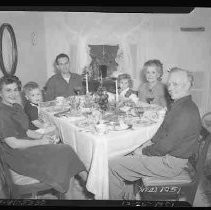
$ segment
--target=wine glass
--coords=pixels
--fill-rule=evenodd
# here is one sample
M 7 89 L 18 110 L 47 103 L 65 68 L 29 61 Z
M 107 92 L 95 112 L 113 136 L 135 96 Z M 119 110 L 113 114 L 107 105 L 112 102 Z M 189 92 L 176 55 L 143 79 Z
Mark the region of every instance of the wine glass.
M 79 95 L 82 89 L 83 88 L 77 86 L 73 88 L 74 91 L 76 95 Z

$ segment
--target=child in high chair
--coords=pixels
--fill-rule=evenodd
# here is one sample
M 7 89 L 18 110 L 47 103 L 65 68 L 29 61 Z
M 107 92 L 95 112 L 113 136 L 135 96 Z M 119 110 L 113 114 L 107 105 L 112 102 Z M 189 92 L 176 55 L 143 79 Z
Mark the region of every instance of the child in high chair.
M 135 91 L 131 89 L 133 88 L 133 82 L 130 75 L 128 74 L 122 74 L 118 76 L 119 90 L 119 98 L 120 102 L 122 99 L 123 101 L 126 100 L 130 99 L 131 100 L 135 103 L 139 102 L 138 101 L 138 98 Z
M 39 86 L 36 82 L 29 82 L 23 87 L 23 91 L 26 99 L 27 100 L 24 106 L 24 110 L 27 115 L 29 119 L 29 129 L 37 132 L 44 135 L 48 135 L 55 139 L 55 143 L 59 141 L 58 134 L 58 132 L 55 126 L 50 124 L 51 123 L 45 120 L 47 119 L 41 119 L 39 116 L 39 103 L 43 101 L 42 92 Z

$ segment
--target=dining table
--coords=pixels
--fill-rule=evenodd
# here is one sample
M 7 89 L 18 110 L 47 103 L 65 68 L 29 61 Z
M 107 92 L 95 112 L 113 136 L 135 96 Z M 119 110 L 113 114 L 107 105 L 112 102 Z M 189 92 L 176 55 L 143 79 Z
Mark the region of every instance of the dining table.
M 44 107 L 40 108 L 40 113 L 48 119 L 51 123 L 55 124 L 58 129 L 63 142 L 64 143 L 70 145 L 75 151 L 78 156 L 84 164 L 88 173 L 86 183 L 86 189 L 93 194 L 96 200 L 109 200 L 109 178 L 108 174 L 109 166 L 109 161 L 119 156 L 123 156 L 129 154 L 144 143 L 152 138 L 162 123 L 164 118 L 164 111 L 157 120 L 150 123 L 141 123 L 136 126 L 129 126 L 123 129 L 110 129 L 106 130 L 105 127 L 95 127 L 99 130 L 88 129 L 82 126 L 86 121 L 87 116 L 82 114 L 74 116 L 62 114 L 60 115 L 56 114 L 56 109 L 52 108 L 53 107 Z

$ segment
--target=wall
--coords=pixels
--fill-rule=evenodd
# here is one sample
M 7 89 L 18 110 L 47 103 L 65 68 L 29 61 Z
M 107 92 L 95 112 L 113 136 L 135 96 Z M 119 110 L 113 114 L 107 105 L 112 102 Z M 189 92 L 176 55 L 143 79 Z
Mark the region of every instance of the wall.
M 47 79 L 46 61 L 45 32 L 43 17 L 42 13 L 38 12 L 16 12 L 10 11 L 12 12 L 0 11 L 0 24 L 4 23 L 8 23 L 12 25 L 15 33 L 18 50 L 18 62 L 17 67 L 16 74 L 22 81 L 23 85 L 29 81 L 36 81 L 42 86 L 44 85 Z M 32 44 L 33 32 L 35 35 L 35 45 Z
M 146 15 L 147 22 L 146 20 L 144 27 L 138 29 L 129 35 L 128 40 L 133 40 L 133 49 L 136 45 L 137 50 L 136 63 L 134 72 L 136 72 L 138 78 L 138 73 L 146 60 L 153 59 L 160 59 L 164 66 L 164 76 L 163 81 L 165 82 L 168 74 L 167 71 L 172 67 L 177 66 L 194 72 L 195 82 L 192 93 L 194 101 L 198 104 L 201 114 L 211 110 L 211 89 L 210 85 L 211 71 L 210 67 L 211 65 L 211 46 L 210 42 L 211 38 L 211 26 L 210 22 L 211 14 L 211 9 L 197 9 L 190 14 L 180 15 L 168 15 L 155 14 L 152 16 Z M 180 31 L 180 27 L 200 27 L 202 26 L 206 27 L 204 32 L 184 32 Z M 135 83 L 138 84 L 140 79 L 136 79 Z M 137 36 L 139 36 L 140 40 L 137 40 Z
M 139 17 L 143 14 L 128 14 L 112 13 L 108 14 L 104 13 L 93 13 L 89 12 L 85 13 L 75 12 L 59 12 L 57 13 L 45 13 L 44 20 L 46 29 L 47 53 L 48 67 L 47 65 L 48 76 L 51 76 L 53 73 L 52 65 L 57 54 L 63 52 L 67 53 L 71 56 L 71 61 L 72 71 L 80 73 L 82 72 L 82 68 L 86 65 L 91 61 L 88 55 L 89 51 L 88 44 L 107 45 L 113 45 L 120 44 L 122 49 L 127 49 L 127 43 L 124 34 L 141 22 Z M 126 59 L 130 60 L 129 56 L 126 56 L 125 60 Z M 127 50 L 125 50 L 125 51 L 127 55 Z
M 77 72 L 75 67 L 76 63 L 77 48 L 78 42 L 78 35 L 71 30 L 71 25 L 66 24 L 66 14 L 68 13 L 50 13 L 46 12 L 44 18 L 45 31 L 46 49 L 47 69 L 47 73 L 48 77 L 52 76 L 54 73 L 54 63 L 55 59 L 58 54 L 63 53 L 68 54 L 70 58 L 72 72 Z
M 211 64 L 211 46 L 210 42 L 211 32 L 211 9 L 207 8 L 197 8 L 190 14 L 151 14 L 129 13 L 106 13 L 50 12 L 0 12 L 0 17 L 1 23 L 6 22 L 11 23 L 14 28 L 18 45 L 19 58 L 17 69 L 17 75 L 21 78 L 24 83 L 30 80 L 38 81 L 42 86 L 47 79 L 55 72 L 53 66 L 56 55 L 62 52 L 67 53 L 71 58 L 71 67 L 73 72 L 81 73 L 84 65 L 89 63 L 88 51 L 87 44 L 119 44 L 126 54 L 124 58 L 126 62 L 122 64 L 127 72 L 131 74 L 134 80 L 135 88 L 140 84 L 140 70 L 146 60 L 154 58 L 159 59 L 164 63 L 164 81 L 166 80 L 167 74 L 167 70 L 171 67 L 178 66 L 195 72 L 197 82 L 197 86 L 203 90 L 203 96 L 196 99 L 200 104 L 202 112 L 211 111 L 211 84 L 210 68 Z M 179 27 L 198 27 L 205 26 L 205 32 L 181 32 Z M 34 31 L 37 36 L 37 45 L 32 45 L 31 36 Z
M 53 70 L 52 66 L 55 58 L 58 53 L 63 52 L 67 53 L 71 55 L 72 63 L 72 71 L 81 73 L 81 69 L 85 64 L 89 62 L 87 44 L 119 44 L 126 53 L 124 60 L 123 66 L 126 66 L 125 71 L 131 74 L 134 80 L 134 87 L 137 88 L 140 83 L 140 70 L 146 60 L 155 58 L 161 60 L 164 65 L 164 83 L 168 75 L 167 71 L 170 67 L 177 66 L 187 69 L 194 72 L 198 75 L 203 78 L 203 81 L 197 79 L 197 85 L 203 93 L 203 97 L 199 97 L 199 92 L 194 92 L 194 100 L 199 104 L 201 113 L 211 109 L 210 85 L 210 71 L 209 67 L 211 64 L 210 54 L 211 20 L 211 9 L 207 8 L 197 8 L 190 14 L 159 14 L 121 13 L 117 14 L 95 13 L 67 13 L 63 12 L 57 13 L 45 13 L 44 19 L 46 31 L 47 67 L 47 73 L 49 77 L 53 74 Z M 205 32 L 181 32 L 179 27 L 199 27 L 203 25 L 206 29 Z

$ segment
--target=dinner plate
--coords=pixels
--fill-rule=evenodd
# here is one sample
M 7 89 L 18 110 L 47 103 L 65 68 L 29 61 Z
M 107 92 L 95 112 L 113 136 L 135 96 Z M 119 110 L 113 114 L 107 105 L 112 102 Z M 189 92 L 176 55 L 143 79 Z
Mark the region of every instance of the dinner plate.
M 81 113 L 90 113 L 91 115 L 92 111 L 91 108 L 81 108 Z
M 130 125 L 128 125 L 124 127 L 118 126 L 113 126 L 115 127 L 111 130 L 116 131 L 120 131 L 127 130 L 133 127 Z
M 113 114 L 108 114 L 105 116 L 103 116 L 103 120 L 107 122 L 118 122 L 118 116 Z
M 91 126 L 90 123 L 84 120 L 83 121 L 81 120 L 77 122 L 76 121 L 75 125 L 81 128 L 89 128 Z
M 136 126 L 149 126 L 154 124 L 157 122 L 148 120 L 147 121 L 145 120 L 137 120 L 139 121 L 135 121 L 133 125 Z
M 119 109 L 124 112 L 127 112 L 132 108 L 128 106 L 124 106 Z
M 63 106 L 54 106 L 46 107 L 42 110 L 45 110 L 47 112 L 53 112 L 54 114 L 58 113 L 65 112 L 68 110 L 69 110 L 70 107 L 68 106 L 61 105 Z
M 53 101 L 41 102 L 40 103 L 40 107 L 44 108 L 51 107 L 52 107 L 56 105 L 56 101 L 54 99 Z

